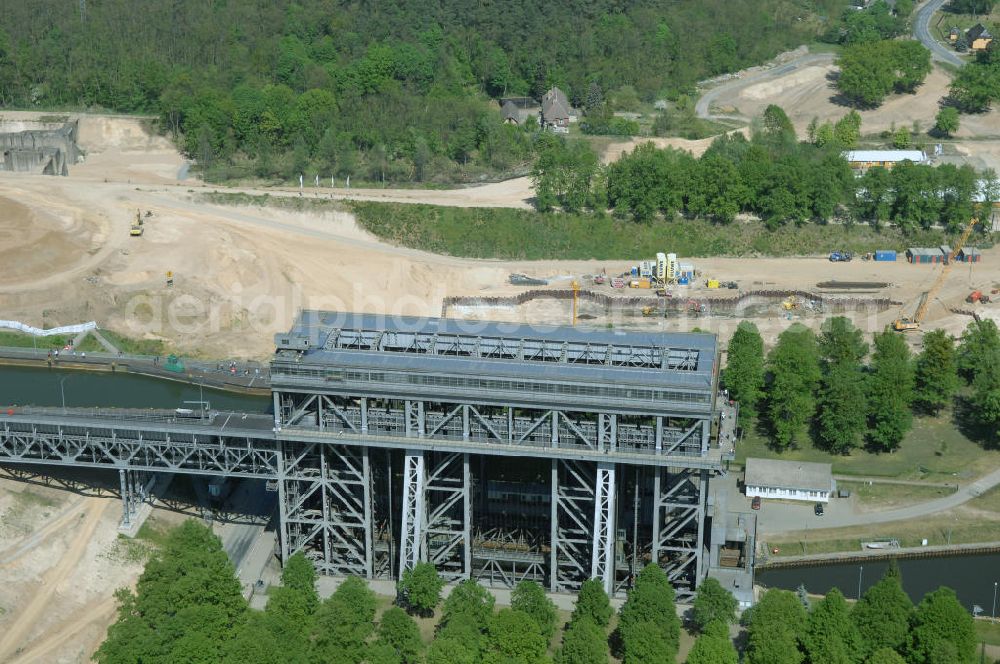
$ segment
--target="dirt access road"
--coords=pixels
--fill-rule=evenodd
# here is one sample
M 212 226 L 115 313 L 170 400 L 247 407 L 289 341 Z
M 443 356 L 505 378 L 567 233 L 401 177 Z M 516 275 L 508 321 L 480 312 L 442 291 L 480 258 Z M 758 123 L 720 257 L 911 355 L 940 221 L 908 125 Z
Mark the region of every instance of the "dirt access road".
M 117 588 L 133 584 L 142 570 L 141 563 L 125 554 L 116 534 L 121 502 L 112 495 L 80 495 L 60 488 L 37 485 L 0 477 L 0 644 L 0 661 L 7 663 L 67 664 L 88 662 L 93 651 L 105 636 L 108 625 L 114 620 L 116 604 L 113 594 Z

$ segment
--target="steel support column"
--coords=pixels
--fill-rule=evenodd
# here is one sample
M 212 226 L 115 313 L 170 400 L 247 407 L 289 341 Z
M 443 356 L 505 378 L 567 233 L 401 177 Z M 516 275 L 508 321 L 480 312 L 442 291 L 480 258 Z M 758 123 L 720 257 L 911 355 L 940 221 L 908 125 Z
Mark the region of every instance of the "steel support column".
M 603 580 L 606 593 L 612 593 L 615 579 L 615 562 L 616 482 L 616 473 L 615 464 L 600 461 L 597 465 L 594 498 L 592 558 L 590 577 Z
M 445 454 L 432 453 L 428 458 L 431 466 L 424 483 L 425 526 L 420 534 L 423 548 L 419 559 L 432 562 L 444 578 L 451 580 L 469 578 L 471 570 L 471 479 L 468 454 L 451 453 Z
M 707 473 L 698 470 L 677 468 L 660 468 L 655 471 L 653 491 L 654 495 L 651 558 L 664 569 L 680 597 L 687 597 L 693 593 L 703 571 L 704 501 L 706 493 Z
M 401 579 L 405 570 L 412 569 L 421 559 L 421 535 L 423 528 L 425 509 L 425 463 L 423 450 L 407 450 L 404 459 L 402 509 L 402 519 L 400 541 L 399 575 Z

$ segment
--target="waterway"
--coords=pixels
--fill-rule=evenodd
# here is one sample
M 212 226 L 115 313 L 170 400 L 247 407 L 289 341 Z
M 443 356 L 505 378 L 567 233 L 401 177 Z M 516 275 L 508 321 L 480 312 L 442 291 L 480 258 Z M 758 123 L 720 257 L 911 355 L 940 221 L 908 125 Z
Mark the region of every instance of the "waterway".
M 63 406 L 63 396 L 67 407 L 171 408 L 184 407 L 184 401 L 207 400 L 213 410 L 235 410 L 247 412 L 267 412 L 273 404 L 269 396 L 246 395 L 200 387 L 195 385 L 135 374 L 0 366 L 0 406 L 22 405 L 51 406 Z
M 983 615 L 990 615 L 993 610 L 994 584 L 1000 582 L 1000 554 L 958 556 L 911 559 L 901 559 L 897 562 L 901 570 L 904 589 L 915 602 L 943 584 L 955 590 L 962 605 L 971 612 L 974 604 L 983 608 Z M 865 563 L 829 564 L 758 571 L 755 577 L 756 583 L 764 586 L 795 590 L 802 583 L 810 593 L 823 594 L 837 586 L 847 598 L 857 598 L 859 587 L 862 593 L 881 578 L 888 566 L 888 561 L 870 561 Z M 1000 603 L 995 609 L 1000 613 Z

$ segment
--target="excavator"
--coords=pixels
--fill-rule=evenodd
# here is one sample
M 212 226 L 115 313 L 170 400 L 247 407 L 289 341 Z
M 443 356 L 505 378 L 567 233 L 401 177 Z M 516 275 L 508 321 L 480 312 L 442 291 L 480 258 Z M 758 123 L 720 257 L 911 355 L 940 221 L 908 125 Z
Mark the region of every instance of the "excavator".
M 913 317 L 901 317 L 893 322 L 893 329 L 899 332 L 916 331 L 920 330 L 920 324 L 926 315 L 930 305 L 944 284 L 953 266 L 955 257 L 961 250 L 971 234 L 974 228 L 979 222 L 978 218 L 972 218 L 947 257 L 941 272 L 929 290 L 923 294 Z

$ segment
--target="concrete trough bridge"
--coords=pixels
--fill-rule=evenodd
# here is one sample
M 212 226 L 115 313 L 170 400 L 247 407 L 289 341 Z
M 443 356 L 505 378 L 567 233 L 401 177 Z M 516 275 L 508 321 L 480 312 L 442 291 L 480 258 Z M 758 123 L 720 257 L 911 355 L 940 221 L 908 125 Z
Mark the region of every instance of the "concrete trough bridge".
M 290 333 L 277 336 L 272 370 L 273 414 L 160 410 L 13 408 L 0 413 L 0 463 L 118 469 L 127 513 L 145 474 L 170 473 L 262 479 L 278 494 L 281 558 L 303 550 L 324 574 L 394 579 L 420 561 L 432 561 L 446 579 L 475 578 L 488 585 L 510 586 L 525 578 L 538 580 L 554 592 L 575 590 L 586 578 L 601 578 L 610 592 L 624 591 L 637 569 L 654 560 L 666 570 L 681 597 L 691 593 L 707 572 L 706 486 L 731 456 L 736 410 L 717 398 L 718 354 L 714 336 L 627 333 L 571 328 L 534 328 L 477 323 L 474 332 L 461 329 L 470 323 L 440 319 L 396 319 L 305 310 Z

